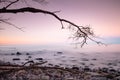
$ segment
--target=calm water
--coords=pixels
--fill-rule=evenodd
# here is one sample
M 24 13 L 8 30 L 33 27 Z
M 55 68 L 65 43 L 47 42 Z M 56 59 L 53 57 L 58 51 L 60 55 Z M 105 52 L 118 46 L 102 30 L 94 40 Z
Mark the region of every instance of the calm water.
M 120 44 L 106 45 L 108 46 L 103 45 L 99 46 L 100 45 L 86 45 L 81 48 L 82 47 L 78 46 L 77 47 L 74 45 L 69 45 L 71 44 L 67 45 L 61 44 L 63 45 L 8 45 L 0 46 L 0 54 L 9 53 L 15 52 L 18 51 L 23 51 L 21 52 L 28 51 L 33 51 L 46 50 L 50 50 L 57 51 L 55 50 L 65 51 L 63 50 L 67 51 L 65 50 L 70 51 L 74 51 L 85 52 L 89 52 L 87 53 L 92 52 L 120 52 Z
M 66 46 L 56 45 L 52 46 L 48 45 L 36 45 L 32 46 L 28 45 L 27 46 L 23 45 L 21 46 L 1 46 L 0 49 L 0 60 L 4 61 L 9 62 L 20 64 L 27 62 L 29 60 L 33 60 L 37 62 L 39 61 L 35 59 L 38 58 L 42 58 L 47 61 L 49 62 L 45 65 L 49 65 L 47 64 L 51 63 L 55 65 L 57 64 L 58 65 L 65 66 L 69 67 L 74 65 L 77 66 L 90 66 L 91 68 L 94 67 L 112 67 L 117 69 L 120 68 L 120 45 L 115 45 L 101 46 L 95 45 L 85 46 L 82 48 L 79 47 L 75 48 L 75 46 L 71 45 L 64 45 Z M 18 51 L 22 53 L 22 55 L 11 55 L 11 53 L 16 53 Z M 18 58 L 21 59 L 17 61 L 13 61 L 14 58 Z M 30 55 L 26 55 L 26 53 L 30 53 Z M 60 54 L 58 54 L 58 52 L 63 52 Z M 31 56 L 31 58 L 28 57 Z M 108 65 L 109 64 L 111 65 Z

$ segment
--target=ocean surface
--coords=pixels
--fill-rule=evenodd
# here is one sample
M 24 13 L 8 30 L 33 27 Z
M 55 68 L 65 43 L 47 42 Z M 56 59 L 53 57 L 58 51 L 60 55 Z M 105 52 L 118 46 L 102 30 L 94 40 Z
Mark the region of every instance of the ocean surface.
M 77 47 L 74 45 L 63 45 L 65 46 L 59 45 L 17 45 L 7 46 L 9 45 L 0 46 L 0 60 L 2 61 L 9 62 L 17 64 L 21 64 L 21 65 L 28 61 L 33 60 L 35 62 L 39 62 L 41 61 L 37 59 L 40 58 L 41 58 L 45 61 L 49 61 L 44 65 L 54 64 L 52 65 L 57 65 L 65 67 L 69 67 L 76 66 L 80 67 L 81 66 L 83 67 L 88 66 L 92 68 L 105 67 L 109 68 L 120 69 L 120 45 L 116 44 L 112 45 L 106 45 L 108 46 L 100 45 L 102 46 L 95 45 L 91 45 L 82 47 L 82 48 L 78 46 Z M 21 54 L 22 55 L 18 55 L 15 53 L 20 52 Z M 18 60 L 14 60 L 15 58 L 20 59 Z

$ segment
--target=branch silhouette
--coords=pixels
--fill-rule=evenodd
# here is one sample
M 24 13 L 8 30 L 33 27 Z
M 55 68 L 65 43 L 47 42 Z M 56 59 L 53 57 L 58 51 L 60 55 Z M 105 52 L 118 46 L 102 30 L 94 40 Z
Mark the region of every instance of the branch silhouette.
M 87 44 L 87 39 L 91 40 L 96 43 L 99 44 L 104 44 L 99 41 L 97 41 L 91 38 L 91 35 L 93 38 L 94 34 L 90 27 L 86 27 L 77 25 L 74 23 L 68 20 L 61 18 L 57 15 L 56 16 L 56 11 L 54 12 L 49 11 L 36 8 L 32 7 L 26 7 L 15 9 L 8 9 L 8 7 L 15 3 L 19 1 L 20 0 L 15 0 L 17 1 L 12 2 L 5 7 L 1 8 L 0 10 L 0 14 L 11 13 L 15 14 L 20 13 L 30 12 L 31 13 L 41 13 L 50 15 L 54 17 L 59 21 L 60 21 L 62 28 L 63 29 L 64 29 L 64 25 L 63 22 L 66 23 L 68 23 L 70 25 L 69 28 L 70 29 L 76 28 L 73 30 L 75 30 L 74 33 L 73 39 L 80 40 L 82 41 L 80 42 L 81 46 L 81 47 L 85 44 Z M 21 30 L 22 30 L 22 29 L 10 23 L 5 21 L 0 21 L 11 25 L 12 25 L 17 28 Z M 80 39 L 84 39 L 82 40 Z

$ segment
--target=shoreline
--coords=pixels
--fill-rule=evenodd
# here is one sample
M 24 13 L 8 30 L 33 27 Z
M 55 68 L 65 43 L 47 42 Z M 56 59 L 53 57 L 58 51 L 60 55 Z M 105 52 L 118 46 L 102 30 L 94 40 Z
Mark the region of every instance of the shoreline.
M 45 50 L 47 51 L 41 51 L 29 53 L 27 51 L 26 53 L 18 52 L 7 54 L 3 54 L 1 55 L 3 59 L 1 60 L 0 61 L 0 80 L 95 80 L 99 79 L 104 80 L 115 80 L 120 79 L 120 67 L 119 69 L 120 64 L 119 60 L 120 60 L 118 55 L 113 53 L 109 55 L 104 55 L 104 53 L 94 53 L 90 54 L 84 53 L 76 53 L 64 51 L 49 51 Z M 8 59 L 8 61 L 4 61 L 4 59 Z M 98 65 L 104 65 L 103 67 Z M 117 67 L 119 68 L 114 68 Z
M 3 62 L 7 62 L 9 63 L 22 65 L 27 62 L 29 61 L 40 62 L 43 60 L 45 61 L 49 61 L 44 65 L 48 65 L 48 66 L 52 64 L 52 66 L 58 65 L 64 67 L 70 67 L 77 66 L 75 67 L 83 66 L 81 67 L 89 66 L 91 68 L 96 68 L 100 67 L 100 68 L 104 67 L 108 68 L 112 68 L 116 69 L 116 70 L 120 68 L 120 54 L 118 53 L 109 53 L 109 56 L 107 53 L 107 55 L 103 53 L 79 53 L 63 51 L 38 51 L 36 52 L 28 52 L 22 53 L 24 52 L 18 52 L 7 54 L 0 54 L 0 60 L 5 61 Z
M 0 80 L 28 80 L 54 80 L 52 79 L 57 80 L 83 80 L 87 79 L 88 80 L 97 79 L 106 80 L 110 79 L 108 80 L 113 80 L 120 79 L 119 76 L 120 78 L 120 69 L 119 71 L 114 69 L 104 68 L 93 69 L 89 68 L 89 66 L 82 68 L 84 67 L 77 67 L 75 66 L 70 68 L 66 67 L 62 67 L 58 65 L 50 67 L 51 66 L 42 66 L 42 64 L 46 63 L 48 63 L 43 61 L 42 63 L 41 61 L 41 64 L 30 62 L 25 63 L 30 65 L 24 66 L 26 65 L 16 65 L 9 63 L 10 64 L 3 62 L 5 64 L 0 65 Z M 1 60 L 0 63 L 2 62 Z M 34 76 L 32 77 L 29 76 Z

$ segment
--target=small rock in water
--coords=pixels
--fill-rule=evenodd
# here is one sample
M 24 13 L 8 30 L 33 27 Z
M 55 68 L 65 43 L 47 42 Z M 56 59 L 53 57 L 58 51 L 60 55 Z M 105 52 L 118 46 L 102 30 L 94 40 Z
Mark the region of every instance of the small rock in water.
M 82 61 L 90 61 L 86 58 L 82 58 Z
M 61 67 L 59 65 L 55 65 L 55 67 Z
M 11 53 L 11 55 L 15 55 L 15 53 Z
M 85 71 L 89 71 L 92 70 L 88 67 L 85 67 L 84 70 Z
M 20 58 L 13 58 L 13 60 L 20 60 Z
M 109 72 L 116 72 L 116 70 L 114 69 L 110 69 Z
M 91 59 L 94 60 L 98 60 L 95 58 Z
M 72 69 L 76 70 L 80 70 L 79 69 L 78 67 L 72 67 Z
M 30 59 L 25 59 L 27 61 Z
M 54 65 L 50 63 L 47 65 L 52 66 Z
M 64 52 L 57 52 L 57 54 L 62 54 Z
M 22 53 L 18 52 L 17 51 L 16 55 L 22 55 Z
M 30 56 L 28 56 L 28 58 L 33 58 Z
M 26 53 L 26 55 L 31 55 L 28 53 Z
M 94 66 L 94 64 L 92 63 L 89 65 Z
M 101 71 L 104 72 L 108 72 L 109 69 L 107 68 L 102 68 Z
M 36 58 L 36 60 L 43 60 L 43 58 Z
M 85 65 L 85 63 L 84 62 L 80 62 L 81 65 Z

